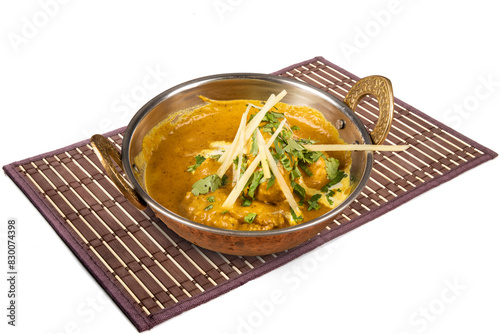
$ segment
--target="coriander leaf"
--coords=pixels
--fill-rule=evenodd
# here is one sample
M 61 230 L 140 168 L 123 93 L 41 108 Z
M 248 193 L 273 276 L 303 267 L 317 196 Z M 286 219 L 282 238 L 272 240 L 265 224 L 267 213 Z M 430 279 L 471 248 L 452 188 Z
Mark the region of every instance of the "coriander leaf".
M 287 155 L 283 155 L 281 159 L 280 160 L 282 164 L 285 169 L 285 170 L 290 171 L 293 169 L 291 162 Z
M 328 179 L 333 180 L 335 177 L 338 171 L 339 164 L 339 160 L 336 159 L 332 157 L 325 159 L 326 169 Z
M 284 151 L 293 155 L 296 155 L 296 151 L 297 152 L 305 151 L 305 148 L 295 140 L 294 139 L 290 139 L 287 141 L 287 145 L 284 147 Z
M 253 173 L 249 181 L 250 185 L 249 184 L 248 194 L 252 199 L 254 198 L 255 192 L 260 183 L 261 179 L 262 179 L 264 174 L 263 171 L 257 171 Z
M 257 215 L 256 213 L 251 213 L 247 214 L 244 218 L 244 220 L 245 222 L 250 224 L 253 223 L 254 220 Z
M 301 161 L 300 160 L 298 164 L 299 166 L 306 174 L 306 175 L 310 177 L 314 175 L 313 174 L 309 169 L 305 163 Z
M 197 155 L 195 158 L 195 164 L 188 167 L 187 171 L 190 172 L 194 172 L 206 159 L 206 158 L 200 155 Z
M 292 217 L 294 221 L 299 222 L 303 220 L 303 217 L 301 216 L 297 216 L 295 212 L 294 212 L 292 208 L 290 208 Z
M 215 202 L 215 197 L 213 196 L 209 196 L 208 198 L 207 196 L 207 201 L 211 203 Z
M 291 127 L 291 130 L 294 131 L 298 131 L 301 129 L 297 126 L 295 125 Z
M 220 213 L 225 214 L 229 212 L 229 210 L 225 210 Z
M 192 189 L 191 191 L 194 195 L 198 196 L 200 194 L 206 194 L 210 192 L 212 192 L 218 189 L 222 184 L 222 180 L 217 174 L 213 174 L 206 177 L 200 180 L 199 180 L 192 185 Z
M 222 155 L 221 154 L 217 154 L 215 155 L 210 155 L 210 156 L 213 160 L 218 161 Z
M 223 186 L 227 184 L 227 175 L 224 174 L 222 178 L 221 179 L 221 185 Z
M 334 205 L 334 203 L 332 197 L 334 195 L 334 191 L 333 190 L 329 190 L 326 194 L 326 196 L 325 194 L 327 200 L 330 205 Z
M 205 207 L 205 209 L 203 210 L 207 211 L 211 210 L 213 208 L 213 204 L 208 205 L 210 206 Z
M 322 155 L 323 157 L 323 153 L 319 151 L 308 151 L 304 153 L 303 152 L 303 156 L 301 160 L 302 160 L 306 163 L 307 163 L 311 164 L 316 162 Z
M 275 178 L 274 174 L 271 174 L 271 176 L 267 181 L 267 188 L 265 189 L 268 189 L 273 186 L 274 182 L 275 182 Z
M 306 192 L 304 188 L 298 184 L 292 181 L 291 183 L 293 191 L 302 199 L 304 199 L 306 194 Z
M 318 142 L 319 141 L 317 141 L 310 139 L 300 138 L 296 140 L 301 144 L 314 144 Z
M 255 130 L 253 133 L 252 138 L 252 144 L 251 148 L 250 153 L 255 156 L 257 155 L 259 150 L 258 146 L 257 137 L 257 131 L 259 130 Z
M 274 147 L 276 151 L 278 160 L 282 158 L 283 156 L 283 149 L 281 143 L 277 137 L 274 142 Z
M 308 200 L 309 205 L 308 210 L 309 211 L 314 210 L 318 210 L 321 206 L 318 202 L 322 195 L 319 193 L 314 195 Z
M 290 176 L 291 180 L 293 180 L 297 178 L 301 177 L 301 173 L 297 166 L 295 166 L 291 171 Z
M 243 207 L 247 207 L 251 205 L 252 201 L 252 200 L 247 198 L 243 196 L 240 196 L 240 198 L 242 201 L 242 202 L 241 206 Z
M 328 189 L 332 186 L 336 184 L 342 180 L 343 178 L 347 176 L 347 174 L 346 173 L 342 171 L 338 171 L 334 179 L 332 180 L 320 190 L 323 192 L 328 192 Z
M 273 128 L 274 128 L 278 127 L 275 125 L 278 123 L 268 123 L 262 127 L 262 131 L 264 132 L 271 133 L 273 132 Z

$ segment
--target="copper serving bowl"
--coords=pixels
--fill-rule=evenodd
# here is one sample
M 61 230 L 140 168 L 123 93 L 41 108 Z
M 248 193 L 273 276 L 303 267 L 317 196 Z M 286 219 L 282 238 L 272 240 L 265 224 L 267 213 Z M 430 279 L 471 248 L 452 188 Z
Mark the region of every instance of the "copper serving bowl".
M 333 210 L 313 220 L 287 228 L 265 231 L 251 231 L 227 230 L 196 223 L 174 213 L 156 202 L 147 192 L 144 185 L 143 170 L 134 164 L 134 159 L 141 153 L 143 138 L 153 127 L 173 113 L 200 105 L 199 95 L 218 100 L 246 99 L 251 100 L 267 100 L 270 94 L 278 93 L 284 89 L 288 92 L 282 102 L 293 105 L 303 105 L 314 108 L 322 112 L 328 121 L 337 126 L 341 138 L 347 143 L 380 144 L 385 140 L 392 122 L 393 110 L 393 96 L 391 82 L 384 77 L 372 76 L 361 79 L 351 88 L 345 99 L 341 101 L 329 94 L 310 85 L 291 79 L 273 75 L 261 74 L 236 73 L 208 76 L 186 82 L 163 92 L 144 105 L 134 116 L 128 126 L 124 135 L 121 154 L 107 139 L 100 135 L 92 136 L 91 143 L 100 160 L 113 181 L 123 194 L 138 208 L 142 210 L 149 206 L 160 219 L 172 230 L 180 236 L 199 246 L 222 253 L 248 256 L 275 253 L 295 247 L 313 237 L 331 223 L 334 218 L 359 195 L 369 178 L 373 162 L 372 151 L 352 151 L 351 181 L 352 190 L 348 198 Z M 376 97 L 379 103 L 380 116 L 374 129 L 370 134 L 353 111 L 361 98 L 367 94 Z M 128 181 L 120 174 L 112 160 L 122 168 Z

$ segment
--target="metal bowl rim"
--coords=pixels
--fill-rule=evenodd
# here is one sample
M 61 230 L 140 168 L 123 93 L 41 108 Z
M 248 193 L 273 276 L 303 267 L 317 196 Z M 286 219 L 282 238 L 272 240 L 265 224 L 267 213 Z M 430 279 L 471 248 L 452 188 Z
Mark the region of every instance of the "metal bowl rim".
M 129 123 L 124 134 L 122 144 L 122 160 L 124 172 L 132 186 L 153 211 L 157 211 L 168 218 L 204 232 L 233 237 L 265 237 L 295 232 L 301 230 L 306 229 L 332 219 L 355 199 L 364 188 L 370 176 L 373 163 L 373 155 L 371 151 L 366 151 L 366 167 L 357 186 L 341 204 L 322 216 L 309 221 L 285 228 L 263 231 L 251 231 L 223 229 L 206 225 L 189 220 L 167 209 L 153 199 L 139 183 L 135 177 L 130 159 L 130 143 L 138 125 L 154 107 L 170 97 L 182 91 L 212 82 L 224 80 L 245 79 L 260 80 L 290 84 L 320 96 L 335 106 L 353 122 L 361 133 L 365 144 L 372 144 L 371 138 L 367 130 L 359 118 L 346 104 L 330 94 L 307 83 L 292 79 L 271 74 L 251 73 L 242 72 L 240 73 L 225 73 L 206 76 L 184 82 L 164 91 L 153 98 L 137 111 Z

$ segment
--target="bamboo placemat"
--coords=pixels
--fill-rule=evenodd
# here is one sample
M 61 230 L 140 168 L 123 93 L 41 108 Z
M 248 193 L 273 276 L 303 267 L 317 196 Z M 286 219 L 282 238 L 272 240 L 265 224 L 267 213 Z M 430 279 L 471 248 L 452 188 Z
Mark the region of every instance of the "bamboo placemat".
M 122 196 L 105 173 L 87 140 L 58 150 L 4 166 L 5 171 L 32 202 L 140 332 L 146 330 L 185 311 L 231 290 L 274 269 L 330 240 L 379 216 L 429 189 L 453 178 L 465 171 L 496 157 L 496 153 L 467 138 L 396 98 L 395 115 L 392 127 L 386 143 L 395 144 L 409 143 L 412 147 L 404 152 L 375 152 L 374 167 L 369 181 L 360 196 L 347 208 L 320 234 L 306 243 L 286 252 L 266 256 L 246 257 L 225 255 L 200 248 L 184 240 L 166 228 L 154 215 L 151 210 L 139 211 Z M 322 58 L 318 57 L 273 73 L 306 82 L 326 91 L 342 100 L 349 89 L 359 78 Z M 356 111 L 366 126 L 372 130 L 378 115 L 377 102 L 368 96 L 359 104 Z M 121 147 L 123 128 L 105 135 Z

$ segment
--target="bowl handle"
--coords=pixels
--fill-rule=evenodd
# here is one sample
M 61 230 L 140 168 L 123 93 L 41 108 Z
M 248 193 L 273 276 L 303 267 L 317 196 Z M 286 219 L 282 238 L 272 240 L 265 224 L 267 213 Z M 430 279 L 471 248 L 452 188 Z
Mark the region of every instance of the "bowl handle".
M 102 165 L 119 191 L 133 204 L 140 210 L 144 210 L 147 206 L 145 202 L 118 171 L 114 165 L 113 161 L 123 169 L 121 154 L 115 146 L 106 138 L 101 135 L 93 135 L 90 141 L 91 144 Z
M 394 99 L 391 81 L 383 76 L 368 76 L 357 81 L 348 92 L 343 102 L 353 111 L 363 97 L 369 94 L 375 97 L 379 104 L 379 108 L 380 112 L 377 123 L 370 134 L 373 144 L 382 144 L 388 135 L 392 123 L 394 108 Z

